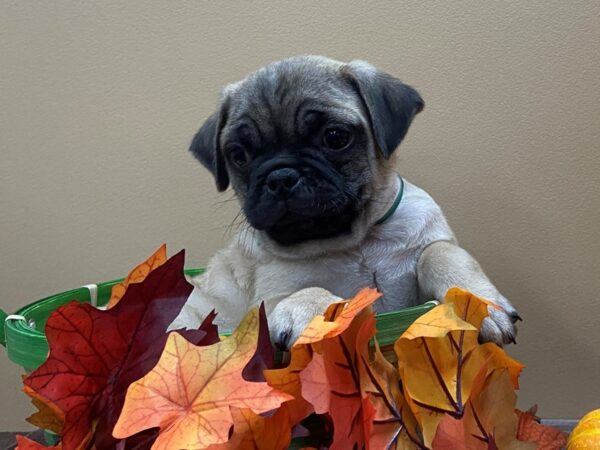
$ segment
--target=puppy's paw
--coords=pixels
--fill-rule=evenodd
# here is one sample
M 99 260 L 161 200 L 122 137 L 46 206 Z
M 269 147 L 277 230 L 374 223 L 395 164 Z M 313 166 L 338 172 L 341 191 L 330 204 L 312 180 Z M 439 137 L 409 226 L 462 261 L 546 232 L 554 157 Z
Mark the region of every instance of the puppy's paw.
M 301 290 L 281 300 L 273 310 L 268 318 L 271 339 L 274 345 L 281 350 L 285 351 L 290 349 L 314 316 L 325 313 L 324 312 L 329 304 L 343 300 L 324 289 L 312 287 Z
M 501 346 L 510 343 L 516 343 L 517 330 L 515 324 L 517 320 L 522 320 L 516 310 L 505 297 L 500 295 L 498 299 L 491 300 L 502 308 L 500 310 L 493 307 L 488 307 L 489 316 L 485 318 L 481 326 L 479 338 L 480 342 L 493 342 Z

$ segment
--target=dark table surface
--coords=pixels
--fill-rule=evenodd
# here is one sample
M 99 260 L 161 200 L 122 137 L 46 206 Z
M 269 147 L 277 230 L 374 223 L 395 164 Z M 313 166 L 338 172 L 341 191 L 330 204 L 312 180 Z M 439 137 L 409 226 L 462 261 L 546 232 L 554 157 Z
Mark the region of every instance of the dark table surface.
M 24 435 L 33 440 L 44 443 L 42 430 L 35 430 L 37 431 L 21 432 L 0 432 L 0 450 L 11 450 L 15 448 L 16 444 L 15 436 L 18 434 Z M 577 420 L 546 419 L 543 419 L 542 423 L 558 428 L 565 432 L 570 433 L 576 424 Z

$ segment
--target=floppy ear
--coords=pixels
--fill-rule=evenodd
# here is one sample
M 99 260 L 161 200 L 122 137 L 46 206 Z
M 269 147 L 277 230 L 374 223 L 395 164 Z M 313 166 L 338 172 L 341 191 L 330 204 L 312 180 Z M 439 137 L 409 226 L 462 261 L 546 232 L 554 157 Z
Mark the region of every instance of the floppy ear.
M 353 61 L 346 66 L 346 72 L 352 83 L 358 91 L 366 107 L 370 117 L 372 131 L 379 149 L 387 160 L 405 136 L 414 117 L 418 113 L 424 108 L 424 102 L 417 91 L 389 74 L 380 71 L 364 61 Z
M 229 184 L 229 177 L 219 142 L 219 136 L 225 121 L 225 108 L 223 105 L 219 111 L 212 114 L 204 123 L 194 137 L 190 146 L 190 150 L 194 155 L 215 177 L 217 188 L 219 192 L 226 190 Z

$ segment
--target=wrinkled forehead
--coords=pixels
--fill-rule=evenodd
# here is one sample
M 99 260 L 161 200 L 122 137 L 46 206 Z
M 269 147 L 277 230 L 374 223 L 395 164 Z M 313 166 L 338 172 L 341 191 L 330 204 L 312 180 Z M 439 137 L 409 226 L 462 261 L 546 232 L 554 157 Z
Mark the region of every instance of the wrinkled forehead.
M 297 133 L 305 119 L 315 113 L 325 115 L 328 122 L 338 122 L 357 125 L 365 125 L 365 119 L 360 98 L 350 82 L 342 76 L 338 67 L 329 65 L 300 64 L 277 64 L 266 67 L 252 74 L 245 79 L 226 88 L 223 93 L 227 103 L 227 121 L 223 130 L 223 135 L 230 135 L 242 130 L 246 133 L 257 133 L 264 139 L 273 139 L 277 136 L 281 139 L 285 136 L 289 137 Z

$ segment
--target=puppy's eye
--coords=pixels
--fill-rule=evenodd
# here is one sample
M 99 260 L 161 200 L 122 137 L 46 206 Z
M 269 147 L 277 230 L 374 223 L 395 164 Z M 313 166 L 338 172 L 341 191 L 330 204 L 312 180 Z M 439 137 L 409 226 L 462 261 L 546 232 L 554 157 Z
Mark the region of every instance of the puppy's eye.
M 351 133 L 345 129 L 337 128 L 330 128 L 325 131 L 323 138 L 323 144 L 327 147 L 334 150 L 340 150 L 346 148 L 350 142 L 351 138 Z
M 247 154 L 243 148 L 239 146 L 235 146 L 229 150 L 229 157 L 232 163 L 240 168 L 242 168 L 247 164 L 248 160 Z

